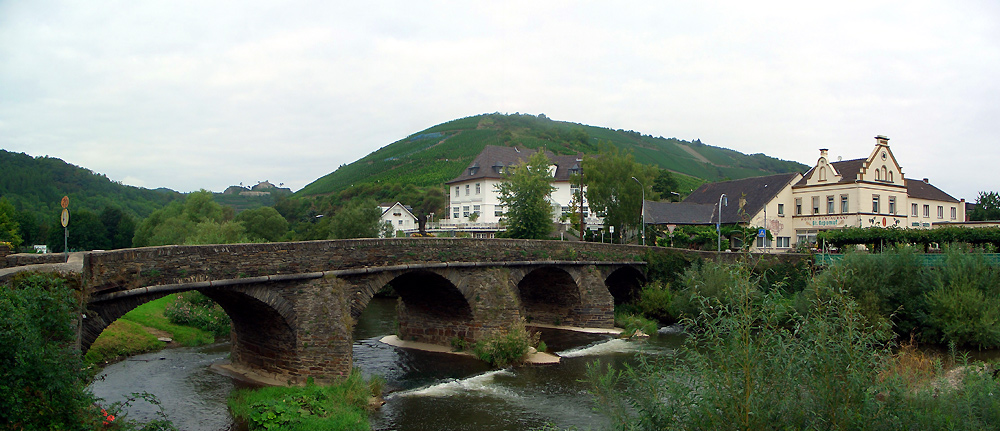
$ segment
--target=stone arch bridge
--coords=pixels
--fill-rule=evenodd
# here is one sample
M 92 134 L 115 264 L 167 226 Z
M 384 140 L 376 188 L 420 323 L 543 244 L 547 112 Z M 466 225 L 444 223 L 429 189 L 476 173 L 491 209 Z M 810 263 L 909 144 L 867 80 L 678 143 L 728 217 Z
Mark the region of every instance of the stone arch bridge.
M 291 384 L 300 384 L 310 377 L 324 382 L 351 371 L 353 326 L 373 295 L 388 284 L 399 294 L 399 338 L 448 346 L 456 338 L 472 343 L 495 329 L 508 327 L 523 318 L 536 323 L 612 328 L 614 303 L 632 296 L 645 280 L 645 247 L 573 242 L 519 240 L 426 238 L 422 239 L 374 239 L 255 244 L 153 247 L 89 253 L 83 257 L 82 283 L 89 298 L 80 331 L 81 349 L 86 350 L 109 324 L 142 303 L 173 293 L 197 290 L 219 303 L 233 321 L 231 361 L 234 367 Z

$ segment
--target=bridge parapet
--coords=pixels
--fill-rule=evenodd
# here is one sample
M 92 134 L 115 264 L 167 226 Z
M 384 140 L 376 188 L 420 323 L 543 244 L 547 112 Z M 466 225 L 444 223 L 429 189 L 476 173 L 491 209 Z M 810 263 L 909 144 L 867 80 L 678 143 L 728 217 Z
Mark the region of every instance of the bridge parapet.
M 131 289 L 144 286 L 207 281 L 217 279 L 233 279 L 337 270 L 347 270 L 408 264 L 454 262 L 510 262 L 556 260 L 570 260 L 641 262 L 647 247 L 591 243 L 526 240 L 421 238 L 417 239 L 363 239 L 254 244 L 151 247 L 89 253 L 84 262 L 84 283 L 94 293 Z

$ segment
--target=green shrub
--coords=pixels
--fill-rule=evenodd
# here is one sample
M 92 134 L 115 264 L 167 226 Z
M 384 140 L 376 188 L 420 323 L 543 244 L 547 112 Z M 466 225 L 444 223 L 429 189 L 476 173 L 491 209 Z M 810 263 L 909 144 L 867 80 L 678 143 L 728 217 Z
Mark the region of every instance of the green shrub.
M 176 300 L 168 305 L 163 312 L 164 316 L 173 324 L 190 326 L 210 332 L 217 337 L 227 337 L 231 330 L 231 321 L 221 306 L 200 292 L 193 291 L 176 294 Z
M 89 428 L 84 424 L 94 415 L 88 413 L 95 399 L 85 390 L 86 384 L 79 355 L 73 352 L 75 317 L 79 308 L 73 292 L 62 279 L 46 275 L 32 274 L 16 278 L 10 285 L 0 286 L 0 422 L 10 429 L 55 429 L 80 430 Z
M 948 249 L 943 266 L 934 272 L 935 279 L 934 288 L 925 294 L 927 310 L 927 326 L 925 330 L 925 339 L 943 344 L 954 343 L 959 346 L 972 346 L 983 349 L 1000 347 L 1000 304 L 996 300 L 1000 295 L 1000 269 L 987 263 L 982 254 L 966 253 Z
M 656 322 L 638 315 L 620 312 L 615 312 L 614 317 L 615 325 L 623 329 L 624 329 L 623 336 L 630 337 L 635 334 L 638 329 L 648 335 L 656 332 L 658 328 Z
M 233 416 L 247 423 L 250 430 L 371 430 L 366 410 L 369 406 L 369 399 L 373 396 L 380 396 L 384 381 L 372 379 L 366 382 L 356 368 L 349 376 L 336 384 L 325 386 L 310 384 L 304 387 L 269 387 L 258 389 L 246 389 L 235 392 L 229 397 L 228 404 Z
M 522 362 L 526 357 L 531 346 L 538 345 L 540 334 L 536 332 L 531 334 L 525 327 L 523 321 L 506 330 L 497 330 L 474 344 L 473 351 L 475 356 L 493 366 L 502 368 Z
M 873 324 L 892 319 L 895 331 L 899 334 L 906 336 L 920 328 L 923 323 L 926 307 L 923 294 L 933 282 L 926 269 L 922 265 L 914 248 L 900 247 L 887 250 L 881 254 L 849 253 L 839 262 L 833 265 L 814 279 L 815 284 L 834 291 L 846 291 L 857 303 L 860 310 L 869 322 Z
M 674 295 L 670 308 L 670 313 L 674 316 L 691 318 L 699 315 L 703 310 L 703 302 L 698 298 L 713 298 L 725 304 L 734 296 L 731 291 L 740 277 L 749 278 L 749 274 L 741 274 L 730 265 L 711 261 L 700 261 L 688 268 L 680 278 L 679 283 L 680 288 Z M 753 284 L 755 294 L 759 293 L 757 285 Z
M 674 294 L 669 290 L 669 285 L 658 282 L 650 282 L 643 286 L 640 292 L 638 303 L 638 307 L 645 317 L 657 320 L 663 323 L 674 323 L 678 318 L 672 312 L 671 306 L 674 299 Z
M 119 319 L 107 327 L 88 349 L 83 360 L 88 364 L 102 364 L 129 356 L 159 350 L 166 344 L 158 340 L 156 336 L 150 334 L 140 325 L 125 319 Z

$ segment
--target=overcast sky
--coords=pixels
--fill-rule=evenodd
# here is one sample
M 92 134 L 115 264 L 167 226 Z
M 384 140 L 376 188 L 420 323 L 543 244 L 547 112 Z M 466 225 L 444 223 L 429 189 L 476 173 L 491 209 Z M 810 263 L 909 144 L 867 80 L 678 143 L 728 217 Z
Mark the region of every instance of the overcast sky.
M 452 119 L 492 112 L 544 114 L 553 119 L 690 140 L 814 165 L 821 148 L 829 148 L 832 160 L 868 157 L 879 134 L 887 135 L 907 178 L 926 178 L 953 196 L 974 201 L 979 190 L 1000 190 L 996 176 L 1000 151 L 1000 3 L 994 0 L 785 2 L 712 1 L 470 2 L 211 1 L 89 1 L 0 0 L 0 149 L 59 158 L 132 185 L 190 191 L 268 180 L 297 190 L 313 180 L 409 134 Z

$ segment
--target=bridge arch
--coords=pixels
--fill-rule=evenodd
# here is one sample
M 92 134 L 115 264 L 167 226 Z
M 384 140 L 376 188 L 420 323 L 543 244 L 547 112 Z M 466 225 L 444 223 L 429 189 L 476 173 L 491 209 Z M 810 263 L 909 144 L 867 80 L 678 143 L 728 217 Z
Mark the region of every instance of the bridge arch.
M 631 302 L 639 297 L 642 286 L 646 281 L 646 275 L 638 268 L 628 264 L 609 270 L 605 278 L 605 284 L 614 299 L 614 304 L 617 305 Z
M 543 266 L 529 271 L 517 280 L 517 291 L 519 295 L 522 309 L 521 313 L 529 323 L 557 324 L 572 323 L 574 311 L 581 305 L 581 294 L 577 278 L 566 269 L 555 266 Z
M 388 282 L 399 296 L 398 315 L 399 330 L 397 335 L 402 339 L 440 344 L 447 344 L 453 339 L 472 340 L 476 339 L 473 307 L 467 295 L 455 282 L 437 271 L 425 270 L 411 270 L 397 275 Z
M 238 356 L 247 357 L 254 366 L 268 358 L 268 352 L 277 352 L 295 344 L 296 315 L 292 305 L 272 290 L 256 285 L 201 288 L 186 288 L 174 286 L 154 286 L 138 288 L 95 297 L 89 302 L 81 330 L 81 351 L 85 353 L 109 325 L 140 305 L 171 294 L 192 291 L 199 291 L 220 305 L 232 321 L 232 335 L 234 343 L 234 362 L 243 362 Z

